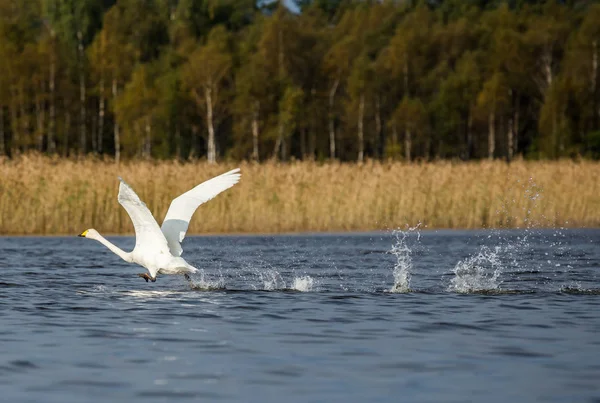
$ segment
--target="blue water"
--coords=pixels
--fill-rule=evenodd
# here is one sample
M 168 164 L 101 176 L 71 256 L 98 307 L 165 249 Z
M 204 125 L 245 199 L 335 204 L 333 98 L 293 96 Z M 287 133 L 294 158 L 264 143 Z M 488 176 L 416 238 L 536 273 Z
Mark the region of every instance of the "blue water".
M 95 241 L 74 237 L 0 238 L 0 391 L 5 402 L 165 401 L 264 402 L 372 402 L 406 401 L 423 402 L 508 401 L 599 402 L 600 394 L 600 230 L 553 230 L 545 231 L 454 231 L 326 235 L 189 237 L 184 242 L 184 258 L 204 271 L 189 283 L 181 277 L 160 276 L 155 284 L 135 276 L 144 269 L 125 263 Z M 110 239 L 128 251 L 135 244 L 132 237 L 115 237 Z

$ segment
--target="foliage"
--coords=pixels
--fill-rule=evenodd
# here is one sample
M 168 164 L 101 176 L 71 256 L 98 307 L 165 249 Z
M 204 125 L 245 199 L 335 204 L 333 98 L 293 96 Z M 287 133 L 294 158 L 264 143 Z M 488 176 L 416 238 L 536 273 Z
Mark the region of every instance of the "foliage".
M 296 13 L 287 9 L 284 1 L 222 0 L 33 0 L 25 2 L 0 0 L 0 153 L 13 157 L 30 149 L 61 156 L 92 154 L 150 158 L 267 159 L 315 159 L 334 158 L 344 161 L 403 157 L 410 160 L 505 158 L 509 160 L 520 155 L 553 158 L 580 156 L 598 158 L 596 135 L 600 130 L 600 5 L 594 2 L 543 0 L 479 1 L 438 0 L 420 1 L 298 0 Z

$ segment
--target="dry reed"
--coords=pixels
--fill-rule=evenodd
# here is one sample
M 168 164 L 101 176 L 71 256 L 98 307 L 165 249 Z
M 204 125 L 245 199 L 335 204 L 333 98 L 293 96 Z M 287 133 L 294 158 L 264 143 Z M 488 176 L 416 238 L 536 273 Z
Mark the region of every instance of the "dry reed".
M 117 176 L 122 176 L 137 192 L 160 222 L 174 197 L 203 181 L 237 166 L 242 168 L 242 182 L 199 208 L 191 223 L 190 233 L 266 233 L 308 231 L 344 231 L 389 229 L 422 223 L 425 228 L 557 227 L 600 226 L 600 163 L 585 161 L 531 162 L 519 161 L 509 164 L 500 161 L 463 163 L 442 162 L 418 164 L 386 163 L 351 164 L 302 162 L 283 164 L 224 163 L 216 165 L 167 161 L 135 161 L 118 164 L 96 160 L 79 161 L 55 159 L 33 155 L 25 155 L 13 160 L 0 160 L 0 234 L 76 234 L 87 228 L 93 227 L 104 233 L 133 233 L 133 226 L 117 200 L 118 185 Z

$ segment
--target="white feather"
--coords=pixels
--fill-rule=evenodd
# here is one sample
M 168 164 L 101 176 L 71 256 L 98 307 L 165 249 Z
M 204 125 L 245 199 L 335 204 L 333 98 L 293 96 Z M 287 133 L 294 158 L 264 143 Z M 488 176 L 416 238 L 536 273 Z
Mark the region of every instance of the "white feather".
M 130 217 L 133 223 L 136 237 L 136 244 L 135 249 L 140 248 L 161 253 L 169 253 L 168 243 L 154 218 L 144 202 L 141 201 L 139 197 L 127 183 L 121 178 L 119 178 L 120 182 L 118 198 L 118 202 L 122 205 Z
M 161 228 L 173 256 L 180 256 L 183 252 L 181 244 L 185 237 L 191 218 L 198 207 L 202 204 L 210 200 L 225 190 L 233 186 L 239 182 L 241 176 L 239 167 L 237 168 L 204 182 L 179 196 L 173 200 L 166 215 Z

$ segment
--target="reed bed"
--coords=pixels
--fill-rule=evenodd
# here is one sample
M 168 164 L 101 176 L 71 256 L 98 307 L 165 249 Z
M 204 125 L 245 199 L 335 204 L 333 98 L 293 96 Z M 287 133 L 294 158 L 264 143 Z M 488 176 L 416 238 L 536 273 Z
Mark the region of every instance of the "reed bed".
M 16 159 L 0 161 L 0 234 L 76 234 L 91 227 L 108 234 L 130 234 L 134 227 L 117 200 L 118 176 L 123 177 L 146 203 L 160 223 L 174 197 L 203 181 L 238 166 L 243 170 L 241 183 L 199 208 L 192 220 L 189 233 L 277 233 L 286 232 L 387 230 L 420 224 L 422 228 L 596 227 L 600 225 L 600 163 L 587 161 L 528 162 L 519 161 L 508 164 L 499 161 L 459 163 L 447 162 L 405 164 L 396 162 L 353 164 L 302 162 L 283 164 L 223 163 L 215 165 L 169 161 L 135 161 L 118 164 L 109 161 L 53 159 L 35 155 L 25 155 Z

